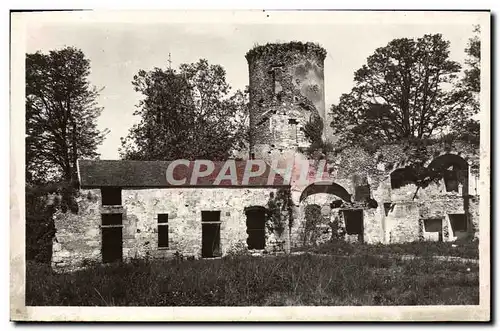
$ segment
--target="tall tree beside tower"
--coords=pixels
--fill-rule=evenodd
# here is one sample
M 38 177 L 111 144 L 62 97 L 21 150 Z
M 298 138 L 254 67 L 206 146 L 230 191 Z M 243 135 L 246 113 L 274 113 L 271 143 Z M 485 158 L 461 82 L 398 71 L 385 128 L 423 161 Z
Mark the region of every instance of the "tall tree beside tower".
M 226 81 L 225 70 L 219 65 L 212 65 L 202 59 L 195 63 L 181 65 L 179 70 L 155 68 L 149 71 L 140 70 L 132 82 L 135 90 L 143 95 L 135 114 L 141 117 L 140 122 L 131 128 L 127 137 L 122 138 L 121 156 L 126 159 L 139 160 L 151 160 L 194 159 L 199 158 L 217 160 L 224 160 L 231 156 L 233 151 L 238 150 L 245 141 L 247 130 L 245 126 L 246 114 L 246 95 L 242 92 L 231 93 L 229 85 Z
M 470 106 L 473 95 L 471 89 L 455 88 L 459 81 L 458 75 L 461 69 L 460 64 L 449 59 L 449 42 L 443 39 L 442 34 L 434 34 L 415 39 L 404 38 L 392 40 L 387 46 L 376 49 L 373 55 L 369 56 L 365 65 L 355 72 L 355 85 L 351 92 L 341 96 L 339 103 L 331 107 L 333 132 L 338 136 L 340 145 L 360 145 L 364 148 L 375 149 L 380 145 L 407 142 L 420 142 L 449 133 L 456 123 L 463 123 L 478 110 Z

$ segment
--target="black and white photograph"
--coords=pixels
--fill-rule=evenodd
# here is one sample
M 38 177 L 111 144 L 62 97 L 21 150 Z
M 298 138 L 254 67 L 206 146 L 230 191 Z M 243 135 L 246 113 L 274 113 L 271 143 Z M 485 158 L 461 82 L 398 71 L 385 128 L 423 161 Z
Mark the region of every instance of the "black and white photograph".
M 11 13 L 11 181 L 11 320 L 81 321 L 259 320 L 386 320 L 486 321 L 490 320 L 490 11 L 291 11 L 243 10 L 237 11 L 47 11 Z

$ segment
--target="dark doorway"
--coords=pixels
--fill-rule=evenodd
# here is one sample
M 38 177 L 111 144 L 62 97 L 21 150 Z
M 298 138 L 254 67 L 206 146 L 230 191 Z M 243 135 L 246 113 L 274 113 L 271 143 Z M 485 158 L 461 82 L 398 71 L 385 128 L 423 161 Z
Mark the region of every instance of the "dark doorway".
M 122 239 L 122 214 L 102 214 L 102 259 L 104 263 L 113 262 L 122 260 L 122 250 L 123 246 Z
M 220 224 L 209 223 L 207 224 L 202 224 L 202 257 L 206 258 L 215 257 L 220 257 Z
M 122 260 L 122 228 L 118 227 L 111 227 L 107 228 L 102 228 L 102 258 L 104 263 L 113 262 Z
M 217 257 L 221 256 L 220 239 L 220 229 L 221 225 L 220 218 L 220 211 L 202 211 L 202 258 L 210 258 Z
M 364 241 L 364 233 L 363 214 L 363 210 L 359 209 L 354 210 L 343 210 L 343 214 L 345 222 L 346 230 L 347 235 L 357 235 L 359 243 Z
M 450 221 L 453 232 L 465 232 L 468 230 L 467 227 L 467 220 L 465 216 L 465 214 L 449 214 Z
M 259 207 L 255 208 L 247 209 L 246 214 L 247 218 L 246 223 L 248 236 L 247 241 L 248 249 L 265 249 L 265 221 L 266 211 L 264 207 Z
M 465 214 L 449 214 L 449 219 L 451 224 L 451 228 L 453 235 L 457 239 L 467 238 L 468 236 L 468 231 L 469 229 L 468 222 L 467 218 Z

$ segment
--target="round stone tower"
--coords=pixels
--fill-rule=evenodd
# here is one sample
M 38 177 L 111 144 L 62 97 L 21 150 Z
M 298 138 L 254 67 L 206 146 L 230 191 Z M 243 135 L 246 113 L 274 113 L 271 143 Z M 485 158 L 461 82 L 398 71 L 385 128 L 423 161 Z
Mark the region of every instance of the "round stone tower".
M 321 47 L 313 43 L 291 42 L 289 43 L 274 43 L 255 47 L 247 52 L 246 57 L 249 66 L 250 118 L 250 156 L 263 159 L 281 158 L 284 154 L 296 152 L 298 147 L 307 148 L 313 142 L 324 137 L 325 115 L 324 76 L 324 60 L 327 52 Z

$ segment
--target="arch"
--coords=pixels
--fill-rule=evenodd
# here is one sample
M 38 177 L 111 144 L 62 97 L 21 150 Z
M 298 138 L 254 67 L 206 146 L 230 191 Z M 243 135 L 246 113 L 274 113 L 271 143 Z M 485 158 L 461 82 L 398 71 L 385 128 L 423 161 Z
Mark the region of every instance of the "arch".
M 455 167 L 459 170 L 464 170 L 468 169 L 468 162 L 459 155 L 453 154 L 447 153 L 449 154 L 444 154 L 433 159 L 430 163 L 428 167 L 429 169 L 438 170 L 443 170 L 448 168 L 451 166 Z
M 416 184 L 417 180 L 417 177 L 413 169 L 409 167 L 404 167 L 406 168 L 398 168 L 391 172 L 390 176 L 391 186 L 392 189 L 396 189 L 410 184 Z
M 429 170 L 433 171 L 442 175 L 443 177 L 447 193 L 448 192 L 459 192 L 459 183 L 465 187 L 464 191 L 465 195 L 468 190 L 468 175 L 469 167 L 468 162 L 459 155 L 447 153 L 439 156 L 432 160 L 428 167 Z
M 301 202 L 305 200 L 309 196 L 314 194 L 323 193 L 332 194 L 337 196 L 343 200 L 347 202 L 351 202 L 351 194 L 349 194 L 345 188 L 340 185 L 333 182 L 318 182 L 311 184 L 305 188 L 301 194 L 299 201 Z

